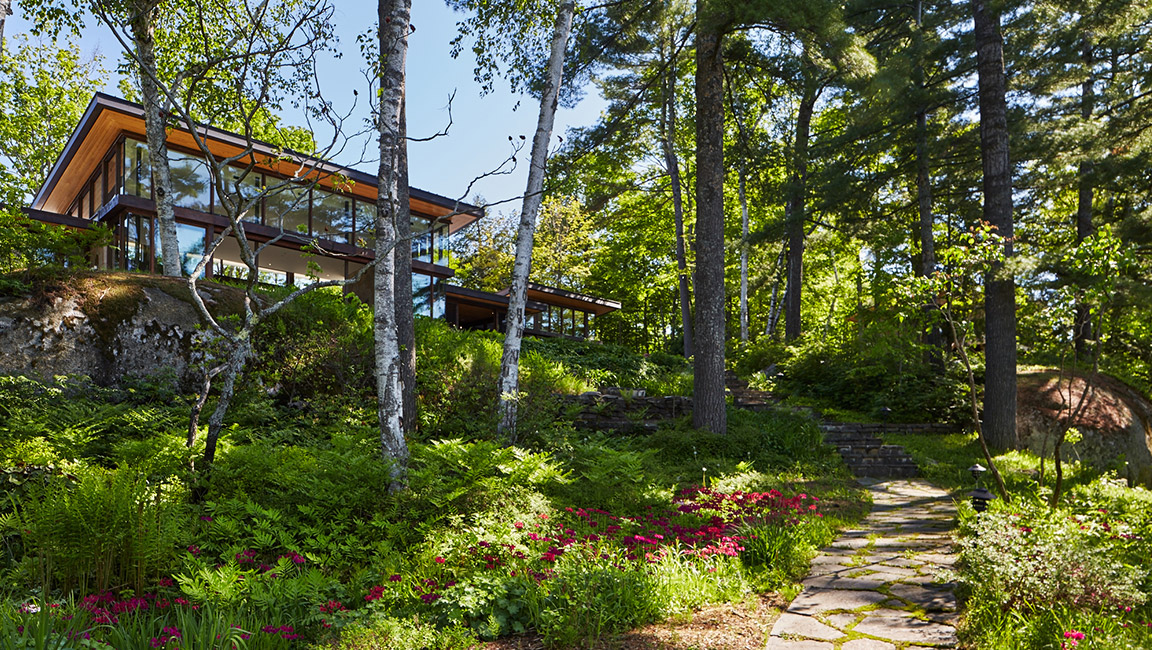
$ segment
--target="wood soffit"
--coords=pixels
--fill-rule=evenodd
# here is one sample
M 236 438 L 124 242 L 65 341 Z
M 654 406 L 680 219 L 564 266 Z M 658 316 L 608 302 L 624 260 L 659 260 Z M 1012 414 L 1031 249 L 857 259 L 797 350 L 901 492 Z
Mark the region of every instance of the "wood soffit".
M 96 94 L 32 205 L 33 209 L 64 214 L 85 183 L 92 175 L 121 134 L 145 141 L 143 112 L 139 106 L 107 95 Z M 271 171 L 287 177 L 295 177 L 303 171 L 310 172 L 306 177 L 318 178 L 319 187 L 330 190 L 343 175 L 338 191 L 363 199 L 374 201 L 376 197 L 375 177 L 360 171 L 322 162 L 291 152 L 279 152 L 270 145 L 259 146 L 252 155 L 258 168 Z M 460 214 L 452 215 L 455 201 L 412 187 L 410 202 L 412 211 L 432 218 L 450 216 L 450 230 L 454 232 L 483 216 L 482 209 L 466 204 L 459 204 Z M 218 159 L 243 153 L 245 141 L 239 136 L 209 127 L 202 127 L 198 130 Z M 185 130 L 170 129 L 167 142 L 174 148 L 197 152 L 199 148 L 191 134 Z

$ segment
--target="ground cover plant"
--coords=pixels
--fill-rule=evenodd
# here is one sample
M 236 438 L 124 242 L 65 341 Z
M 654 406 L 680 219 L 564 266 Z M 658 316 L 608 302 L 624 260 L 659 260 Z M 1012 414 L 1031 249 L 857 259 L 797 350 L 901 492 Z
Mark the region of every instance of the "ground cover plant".
M 906 446 L 932 480 L 954 490 L 961 508 L 957 533 L 961 559 L 955 577 L 960 583 L 966 614 L 960 634 L 967 647 L 1019 649 L 1152 648 L 1152 580 L 1147 562 L 1152 553 L 1152 493 L 1142 488 L 1130 488 L 1112 473 L 1095 470 L 1080 463 L 1070 463 L 1065 470 L 1066 497 L 1056 509 L 1051 506 L 1051 469 L 1045 486 L 1040 483 L 1040 458 L 1028 451 L 1010 451 L 994 457 L 1003 473 L 1011 502 L 995 499 L 986 513 L 975 513 L 966 497 L 974 482 L 966 468 L 982 457 L 973 433 L 942 436 L 886 435 L 886 441 Z
M 815 549 L 831 540 L 835 527 L 860 516 L 864 499 L 810 420 L 790 414 L 733 412 L 730 434 L 722 438 L 673 422 L 653 435 L 626 437 L 574 430 L 559 410 L 539 412 L 535 432 L 518 447 L 506 447 L 480 434 L 436 435 L 475 414 L 484 397 L 436 402 L 438 387 L 423 392 L 422 407 L 449 409 L 413 439 L 410 490 L 387 494 L 388 466 L 380 459 L 372 404 L 352 391 L 342 400 L 317 381 L 288 382 L 287 372 L 278 386 L 257 381 L 242 392 L 202 499 L 190 498 L 188 462 L 199 452 L 184 447 L 188 399 L 160 380 L 103 388 L 79 377 L 44 383 L 22 378 L 0 377 L 0 596 L 0 623 L 9 647 L 276 648 L 335 643 L 347 648 L 469 647 L 483 640 L 531 630 L 553 647 L 584 646 L 642 624 L 686 613 L 706 603 L 746 598 L 752 591 L 789 591 Z M 626 385 L 654 366 L 669 377 L 683 370 L 675 363 L 553 344 L 540 350 L 536 388 L 541 396 L 596 375 Z M 489 340 L 422 323 L 429 364 L 458 383 L 482 360 Z M 558 357 L 591 354 L 619 357 L 621 369 L 579 374 Z M 357 340 L 333 330 L 331 341 L 342 346 Z

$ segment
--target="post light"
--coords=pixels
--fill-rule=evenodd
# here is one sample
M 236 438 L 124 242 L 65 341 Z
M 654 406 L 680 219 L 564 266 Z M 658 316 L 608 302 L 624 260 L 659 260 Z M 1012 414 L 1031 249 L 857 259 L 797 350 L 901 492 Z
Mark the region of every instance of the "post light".
M 989 502 L 997 497 L 981 485 L 981 479 L 987 469 L 978 463 L 968 469 L 975 480 L 975 488 L 969 494 L 973 508 L 977 513 L 981 513 L 987 510 Z
M 891 408 L 884 406 L 879 409 L 880 418 L 883 423 L 888 423 L 891 413 Z

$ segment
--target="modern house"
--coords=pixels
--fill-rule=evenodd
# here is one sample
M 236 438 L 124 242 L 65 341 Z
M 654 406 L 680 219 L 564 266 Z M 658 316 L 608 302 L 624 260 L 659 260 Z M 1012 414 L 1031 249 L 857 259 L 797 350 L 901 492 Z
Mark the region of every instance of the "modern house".
M 284 190 L 267 196 L 244 218 L 246 235 L 256 244 L 273 241 L 258 257 L 262 283 L 285 285 L 352 277 L 373 258 L 374 222 L 377 191 L 376 176 L 309 157 L 263 143 L 255 143 L 254 152 L 243 160 L 253 167 L 246 175 L 239 166 L 233 181 L 255 189 L 287 184 Z M 163 270 L 155 222 L 154 186 L 147 149 L 143 107 L 117 98 L 97 93 L 26 213 L 37 220 L 84 229 L 98 222 L 114 228 L 115 243 L 92 253 L 98 268 L 151 272 Z M 491 293 L 450 285 L 449 241 L 452 234 L 484 217 L 483 209 L 411 187 L 413 297 L 416 314 L 446 319 L 460 328 L 501 329 L 508 306 L 507 292 Z M 208 166 L 190 131 L 170 128 L 167 141 L 176 202 L 179 248 L 186 274 L 202 259 L 209 243 L 229 225 L 215 193 Z M 585 337 L 591 336 L 595 317 L 620 308 L 619 302 L 533 284 L 529 290 L 527 335 Z M 248 143 L 243 137 L 209 126 L 198 126 L 196 132 L 218 160 L 243 152 Z M 244 270 L 236 241 L 228 239 L 216 250 L 207 269 L 207 277 L 231 277 Z M 363 298 L 371 291 L 370 278 L 355 289 Z

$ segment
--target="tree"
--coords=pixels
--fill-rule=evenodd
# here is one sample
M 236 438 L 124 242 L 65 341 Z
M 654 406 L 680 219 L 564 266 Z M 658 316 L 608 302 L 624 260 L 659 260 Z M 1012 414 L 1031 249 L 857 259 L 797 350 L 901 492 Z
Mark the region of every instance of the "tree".
M 97 55 L 85 61 L 76 46 L 60 47 L 56 41 L 32 40 L 23 35 L 9 41 L 10 47 L 0 51 L 0 273 L 31 269 L 37 265 L 55 262 L 84 267 L 88 265 L 87 254 L 94 245 L 102 245 L 107 232 L 78 232 L 41 223 L 25 217 L 21 209 L 43 183 L 82 115 L 94 92 L 103 85 L 106 74 Z
M 972 0 L 977 54 L 981 148 L 983 167 L 984 220 L 993 226 L 1004 242 L 1006 258 L 1013 253 L 1012 172 L 1009 154 L 1009 140 L 1003 50 L 999 9 L 985 0 Z M 984 425 L 990 446 L 996 449 L 1011 449 L 1017 444 L 1016 429 L 1016 308 L 1015 281 L 1009 265 L 1001 264 L 993 267 L 985 277 L 985 316 L 986 363 L 984 405 Z
M 0 56 L 0 202 L 12 206 L 25 205 L 43 183 L 95 92 L 102 86 L 107 73 L 98 56 L 85 60 L 76 46 L 59 47 L 57 41 L 33 40 L 19 35 Z
M 403 426 L 402 359 L 397 327 L 396 260 L 392 253 L 395 246 L 409 246 L 398 234 L 398 223 L 410 217 L 401 201 L 406 172 L 406 145 L 402 114 L 405 88 L 405 69 L 411 10 L 411 0 L 380 0 L 378 5 L 379 67 L 379 98 L 377 108 L 380 158 L 378 176 L 374 305 L 375 354 L 381 447 L 386 458 L 393 460 L 390 490 L 395 491 L 405 486 L 408 455 Z M 411 304 L 410 295 L 401 298 Z
M 11 0 L 0 0 L 0 52 L 2 52 L 4 48 L 4 28 L 7 16 L 12 15 L 11 4 Z
M 537 126 L 532 142 L 528 177 L 518 225 L 499 382 L 500 400 L 500 418 L 499 431 L 514 443 L 516 439 L 516 418 L 519 393 L 519 359 L 525 319 L 525 308 L 537 215 L 543 199 L 546 168 L 556 111 L 561 97 L 565 55 L 575 10 L 575 0 L 561 0 L 557 6 L 546 0 L 511 0 L 507 2 L 481 2 L 477 0 L 448 0 L 454 9 L 475 11 L 474 17 L 460 24 L 461 34 L 454 42 L 454 54 L 458 54 L 466 37 L 473 37 L 477 40 L 472 50 L 478 57 L 477 79 L 486 91 L 491 89 L 494 76 L 503 62 L 514 93 L 525 88 L 540 96 Z M 546 58 L 542 57 L 541 44 L 535 36 L 552 16 L 550 47 Z
M 695 348 L 693 403 L 693 427 L 719 434 L 726 434 L 726 416 L 724 366 L 725 343 L 724 226 L 724 65 L 722 56 L 723 16 L 718 14 L 707 0 L 697 0 L 696 63 L 696 162 L 697 172 L 696 195 L 696 242 L 697 246 Z

